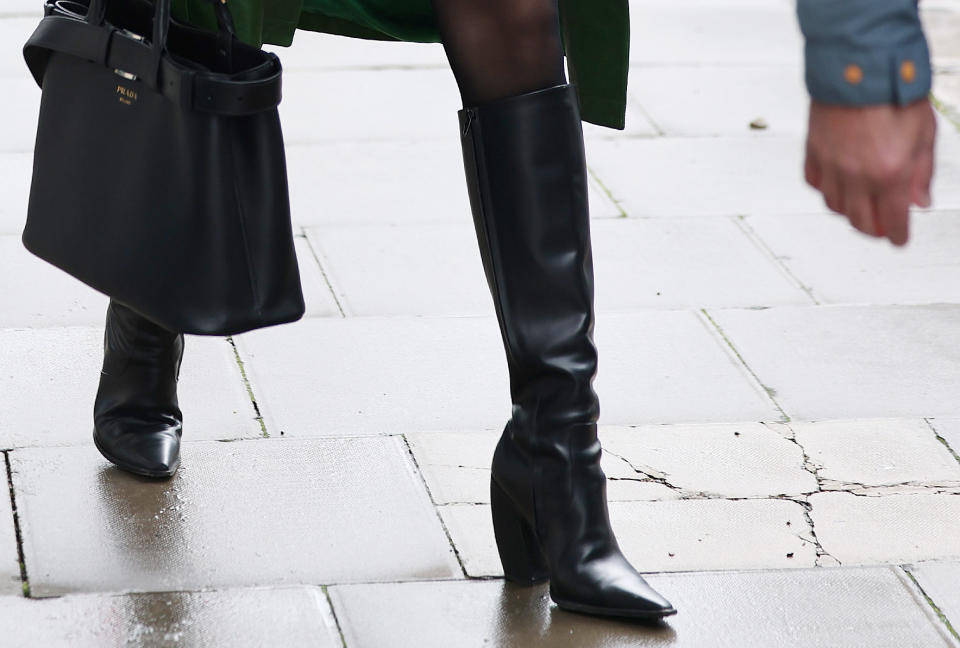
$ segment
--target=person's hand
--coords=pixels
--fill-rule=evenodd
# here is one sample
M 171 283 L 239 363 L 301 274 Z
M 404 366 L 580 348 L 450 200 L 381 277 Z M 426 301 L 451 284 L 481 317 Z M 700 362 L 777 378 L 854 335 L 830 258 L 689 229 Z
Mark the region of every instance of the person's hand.
M 807 182 L 822 193 L 827 206 L 832 210 L 846 216 L 855 228 L 869 235 L 888 238 L 895 245 L 904 245 L 908 239 L 910 205 L 926 207 L 931 205 L 930 188 L 934 163 L 933 153 L 936 127 L 934 112 L 929 100 L 925 98 L 905 106 L 837 106 L 811 101 L 806 151 L 805 174 Z

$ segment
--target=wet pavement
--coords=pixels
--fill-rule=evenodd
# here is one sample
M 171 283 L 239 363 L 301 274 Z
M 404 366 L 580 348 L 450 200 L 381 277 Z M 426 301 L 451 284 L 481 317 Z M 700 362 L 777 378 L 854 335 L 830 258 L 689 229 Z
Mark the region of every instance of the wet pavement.
M 625 553 L 680 611 L 660 624 L 640 624 L 567 613 L 551 603 L 545 586 L 522 588 L 504 583 L 489 518 L 489 456 L 510 408 L 505 360 L 476 245 L 463 178 L 457 127 L 458 94 L 439 45 L 367 42 L 299 32 L 293 48 L 275 48 L 285 64 L 283 119 L 298 257 L 308 309 L 303 321 L 226 338 L 187 337 L 179 391 L 185 419 L 181 470 L 169 481 L 142 480 L 111 467 L 92 446 L 92 406 L 99 376 L 106 298 L 29 254 L 19 240 L 25 214 L 39 93 L 23 66 L 20 49 L 40 14 L 37 0 L 5 0 L 0 10 L 0 85 L 8 102 L 0 129 L 0 441 L 10 496 L 0 497 L 0 646 L 461 647 L 928 648 L 960 646 L 960 219 L 960 0 L 924 0 L 937 68 L 935 92 L 941 103 L 933 209 L 916 212 L 911 245 L 901 250 L 857 234 L 826 209 L 801 178 L 806 103 L 801 66 L 802 45 L 790 0 L 631 0 L 632 65 L 627 127 L 623 133 L 585 124 L 595 258 L 601 428 L 612 520 Z

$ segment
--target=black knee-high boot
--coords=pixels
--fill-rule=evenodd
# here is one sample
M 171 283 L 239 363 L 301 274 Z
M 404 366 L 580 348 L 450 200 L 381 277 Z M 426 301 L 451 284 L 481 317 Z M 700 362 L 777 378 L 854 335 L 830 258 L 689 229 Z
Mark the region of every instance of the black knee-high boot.
M 508 361 L 513 412 L 496 449 L 492 465 L 491 496 L 495 535 L 505 575 L 511 581 L 530 584 L 549 578 L 551 597 L 561 608 L 593 614 L 657 619 L 676 612 L 672 605 L 649 586 L 623 556 L 610 526 L 606 497 L 606 478 L 600 466 L 601 447 L 597 437 L 598 400 L 592 386 L 598 360 L 593 340 L 593 277 L 582 127 L 574 87 L 566 84 L 459 111 L 467 184 L 485 272 L 493 298 Z
M 161 327 L 112 299 L 107 309 L 104 339 L 104 361 L 94 407 L 94 441 L 101 454 L 122 469 L 150 477 L 172 476 L 180 464 L 179 453 L 182 430 L 182 416 L 177 397 L 177 385 L 184 347 L 184 336 Z

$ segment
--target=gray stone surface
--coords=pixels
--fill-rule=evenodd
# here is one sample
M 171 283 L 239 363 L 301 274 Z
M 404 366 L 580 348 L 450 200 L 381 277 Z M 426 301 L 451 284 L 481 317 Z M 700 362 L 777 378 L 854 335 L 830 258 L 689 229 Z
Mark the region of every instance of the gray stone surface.
M 335 70 L 344 71 L 362 70 L 366 68 L 397 68 L 422 67 L 447 68 L 446 58 L 441 43 L 409 43 L 356 39 L 303 30 L 298 30 L 294 35 L 293 47 L 266 45 L 264 49 L 276 53 L 281 59 L 285 71 Z M 318 95 L 322 98 L 327 93 L 320 91 Z
M 713 136 L 717 135 L 764 136 L 788 134 L 805 135 L 806 129 L 808 97 L 804 84 L 802 67 L 769 65 L 759 61 L 755 66 L 671 66 L 634 67 L 630 73 L 630 90 L 632 99 L 640 105 L 666 136 Z M 751 130 L 750 123 L 761 118 L 768 125 L 762 130 Z
M 347 315 L 494 315 L 493 305 L 484 276 L 475 231 L 466 213 L 462 224 L 435 223 L 396 225 L 327 226 L 307 229 L 307 235 L 323 261 L 329 279 Z
M 11 457 L 32 595 L 41 597 L 81 591 L 166 591 L 230 586 L 409 580 L 458 577 L 460 570 L 435 513 L 398 437 L 302 441 L 276 439 L 222 443 L 186 443 L 182 450 L 182 466 L 172 481 L 143 480 L 110 466 L 92 447 L 28 449 L 14 452 Z
M 907 567 L 908 571 L 916 578 L 920 587 L 946 617 L 955 629 L 960 627 L 960 580 L 960 562 L 937 562 L 916 563 Z
M 597 311 L 628 311 L 642 309 L 696 308 L 722 306 L 763 306 L 810 303 L 809 298 L 776 264 L 770 257 L 756 246 L 732 220 L 708 218 L 685 219 L 620 219 L 595 222 L 592 226 L 594 253 L 596 303 Z
M 32 0 L 7 0 L 0 11 L 0 16 L 5 17 L 20 17 L 25 16 L 36 17 L 37 21 L 42 15 L 42 6 Z
M 588 158 L 594 171 L 630 217 L 658 216 L 824 214 L 827 210 L 819 194 L 805 184 L 800 171 L 803 167 L 803 139 L 799 136 L 779 135 L 752 137 L 624 139 L 592 142 Z M 941 118 L 936 151 L 936 172 L 932 188 L 933 201 L 937 209 L 957 209 L 960 204 L 960 135 Z
M 345 74 L 334 71 L 295 71 L 284 75 L 284 97 L 280 110 L 286 143 L 298 145 L 328 141 L 342 141 L 452 139 L 459 143 L 458 110 L 462 107 L 456 83 L 450 69 L 369 69 Z
M 960 487 L 960 465 L 938 439 L 927 423 L 921 419 L 904 420 L 848 420 L 790 424 L 798 442 L 804 449 L 813 463 L 820 466 L 818 473 L 821 479 L 841 484 L 858 484 L 872 486 L 900 484 L 940 484 Z
M 777 431 L 759 423 L 717 425 L 669 425 L 610 428 L 604 430 L 603 442 L 607 451 L 623 458 L 638 470 L 662 479 L 687 494 L 703 493 L 723 497 L 753 497 L 802 494 L 817 490 L 817 481 L 813 474 L 804 469 L 802 449 L 789 441 Z
M 294 240 L 305 305 L 305 316 L 334 317 L 340 317 L 341 314 L 329 285 L 306 237 L 297 235 Z
M 5 413 L 0 425 L 0 447 L 6 448 L 22 446 L 92 444 L 93 410 L 103 359 L 103 324 L 100 328 L 66 327 L 35 329 L 0 329 L 0 408 Z M 186 336 L 178 390 L 185 439 L 232 439 L 258 437 L 262 433 L 239 370 L 232 347 L 223 338 Z
M 6 466 L 4 457 L 0 454 L 0 595 L 17 595 L 22 593 L 22 586 L 12 507 L 8 489 L 3 487 L 6 475 Z
M 19 236 L 22 232 L 26 217 L 29 192 L 32 174 L 32 153 L 0 153 L 0 192 L 4 196 L 4 200 L 0 201 L 0 234 L 15 234 Z
M 235 336 L 269 433 L 300 435 L 374 434 L 461 429 L 467 421 L 475 429 L 500 429 L 510 413 L 508 380 L 499 331 L 494 318 L 350 318 L 338 320 L 312 318 L 283 327 L 270 328 Z M 674 312 L 600 316 L 595 329 L 601 360 L 596 386 L 602 402 L 602 420 L 605 424 L 675 421 L 777 420 L 779 414 L 759 388 L 701 320 L 694 313 Z
M 455 130 L 450 137 L 426 140 L 325 142 L 313 145 L 290 146 L 286 148 L 292 216 L 295 223 L 304 226 L 336 224 L 355 225 L 369 223 L 403 225 L 414 223 L 442 222 L 473 227 L 459 140 Z M 621 217 L 620 211 L 591 176 L 589 194 L 591 218 Z
M 727 215 L 762 213 L 819 213 L 825 211 L 821 198 L 801 180 L 798 169 L 802 169 L 802 144 L 797 137 L 718 137 L 714 138 L 671 138 L 601 141 L 594 142 L 589 159 L 593 168 L 629 217 Z
M 936 494 L 918 493 L 883 496 L 857 496 L 846 493 L 823 493 L 810 496 L 811 512 L 817 535 L 824 549 L 844 565 L 887 563 L 900 563 L 925 560 L 960 560 L 960 545 L 957 540 L 960 535 L 960 494 Z
M 960 239 L 960 220 L 956 211 L 916 212 L 911 220 L 911 239 L 909 245 L 899 249 L 886 241 L 866 236 L 854 230 L 844 218 L 826 214 L 752 216 L 745 221 L 790 271 L 811 290 L 818 301 L 826 303 L 918 304 L 942 302 L 960 303 L 960 262 L 945 241 Z
M 80 325 L 103 326 L 108 297 L 33 254 L 24 247 L 20 234 L 0 235 L 0 293 L 2 300 L 0 311 L 0 327 L 42 327 Z
M 811 303 L 808 296 L 732 222 L 722 219 L 659 220 L 606 219 L 593 222 L 592 230 L 595 260 L 596 304 L 597 311 L 716 306 L 745 306 Z M 432 223 L 345 226 L 340 224 L 306 229 L 309 239 L 320 253 L 328 275 L 348 315 L 493 315 L 492 303 L 482 269 L 473 224 L 466 222 L 460 224 Z
M 707 499 L 694 500 L 610 502 L 609 507 L 612 524 L 622 549 L 638 570 L 645 572 L 813 567 L 817 558 L 800 503 L 780 499 L 757 499 L 735 500 Z M 470 577 L 503 576 L 493 532 L 489 505 L 448 505 L 439 509 L 466 571 Z
M 490 503 L 490 466 L 494 449 L 500 436 L 500 430 L 484 431 L 430 432 L 412 433 L 405 435 L 435 504 L 470 503 Z M 680 496 L 665 485 L 647 480 L 623 460 L 607 451 L 602 454 L 602 467 L 608 478 L 608 498 L 612 501 L 671 499 Z M 609 428 L 601 428 L 601 442 L 606 442 Z
M 955 455 L 960 456 L 960 418 L 935 418 L 929 422 L 937 434 L 944 440 Z
M 7 78 L 3 80 L 4 88 L 4 119 L 0 121 L 0 152 L 30 152 L 34 147 L 40 103 L 40 89 L 29 74 L 25 73 L 18 78 Z
M 650 0 L 633 0 L 630 4 L 631 32 L 631 63 L 680 64 L 704 64 L 791 65 L 797 68 L 802 60 L 802 42 L 791 3 L 766 0 L 735 0 L 721 3 L 714 0 L 683 0 L 667 3 Z
M 679 612 L 660 624 L 646 625 L 584 616 L 562 611 L 550 602 L 545 585 L 523 588 L 500 582 L 382 584 L 339 586 L 329 590 L 349 648 L 429 648 L 499 646 L 528 646 L 616 648 L 636 647 L 743 648 L 827 648 L 865 646 L 880 648 L 947 648 L 955 645 L 906 580 L 895 568 L 878 568 L 794 570 L 762 573 L 752 572 L 652 575 L 647 580 L 676 606 Z
M 0 598 L 0 627 L 4 628 L 4 645 L 9 646 L 42 646 L 46 648 L 118 648 L 135 646 L 145 648 L 168 646 L 256 648 L 267 646 L 298 646 L 317 648 L 334 648 L 342 645 L 326 598 L 319 588 L 291 588 L 233 589 L 215 591 L 155 593 L 122 595 L 73 595 L 51 600 L 34 600 L 18 598 Z
M 292 217 L 296 224 L 305 226 L 333 223 L 404 223 L 428 221 L 470 223 L 470 212 L 458 142 L 453 139 L 421 141 L 334 142 L 304 146 L 288 146 L 286 150 Z
M 39 22 L 41 2 L 30 2 L 31 9 L 30 16 L 16 17 L 6 17 L 10 3 L 26 2 L 28 0 L 8 0 L 0 10 L 0 40 L 0 79 L 21 79 L 30 76 L 22 55 L 23 45 Z
M 792 418 L 802 420 L 853 418 L 901 418 L 957 415 L 960 411 L 956 385 L 960 379 L 960 357 L 955 353 L 960 336 L 960 305 L 933 305 L 929 306 L 879 306 L 787 307 L 765 310 L 727 310 L 710 312 L 763 383 L 775 391 L 777 400 Z

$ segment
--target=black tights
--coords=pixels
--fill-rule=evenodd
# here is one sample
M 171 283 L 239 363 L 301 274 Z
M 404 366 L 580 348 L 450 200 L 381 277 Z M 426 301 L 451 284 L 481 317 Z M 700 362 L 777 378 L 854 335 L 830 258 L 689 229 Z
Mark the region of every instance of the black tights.
M 432 0 L 444 49 L 459 87 L 464 106 L 472 106 L 565 83 L 566 78 L 564 69 L 557 0 Z

